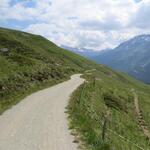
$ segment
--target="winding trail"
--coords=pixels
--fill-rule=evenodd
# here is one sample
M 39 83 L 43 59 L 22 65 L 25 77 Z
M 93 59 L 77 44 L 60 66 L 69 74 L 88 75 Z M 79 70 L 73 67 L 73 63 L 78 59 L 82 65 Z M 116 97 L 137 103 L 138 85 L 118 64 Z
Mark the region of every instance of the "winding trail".
M 134 95 L 134 101 L 135 109 L 138 121 L 139 125 L 143 131 L 143 132 L 145 136 L 149 141 L 150 143 L 150 133 L 148 129 L 144 119 L 142 113 L 140 109 L 139 104 L 138 96 L 134 90 L 133 88 L 132 91 Z
M 80 78 L 80 74 L 72 76 L 70 80 L 67 81 L 46 89 L 42 90 L 31 95 L 27 97 L 18 104 L 14 106 L 9 110 L 7 110 L 4 114 L 0 116 L 0 150 L 77 150 L 77 145 L 73 141 L 73 137 L 70 135 L 67 124 L 67 117 L 65 113 L 65 108 L 67 105 L 69 98 L 71 94 L 78 86 L 84 82 L 84 79 Z

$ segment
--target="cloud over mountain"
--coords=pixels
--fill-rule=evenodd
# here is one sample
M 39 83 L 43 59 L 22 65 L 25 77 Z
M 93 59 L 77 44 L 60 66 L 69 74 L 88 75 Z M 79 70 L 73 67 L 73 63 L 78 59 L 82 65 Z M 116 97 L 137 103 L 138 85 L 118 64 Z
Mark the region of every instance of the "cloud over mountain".
M 23 1 L 15 0 L 1 0 L 0 7 L 0 18 L 1 22 L 0 25 L 6 27 L 11 27 L 42 35 L 46 37 L 59 45 L 63 44 L 64 45 L 96 49 L 102 49 L 108 47 L 113 47 L 117 45 L 127 39 L 138 34 L 150 33 L 150 22 L 148 18 L 150 14 L 150 0 L 136 1 L 138 0 L 92 0 L 94 1 L 88 0 L 77 1 L 75 0 L 37 0 L 21 0 Z

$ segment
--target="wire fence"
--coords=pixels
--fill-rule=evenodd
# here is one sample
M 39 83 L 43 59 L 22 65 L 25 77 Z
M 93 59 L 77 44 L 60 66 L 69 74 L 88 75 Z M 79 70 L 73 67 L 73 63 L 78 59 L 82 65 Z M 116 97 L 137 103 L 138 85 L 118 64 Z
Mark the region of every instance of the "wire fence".
M 118 137 L 125 142 L 126 142 L 136 147 L 140 150 L 146 150 L 140 146 L 136 143 L 135 143 L 121 135 L 114 131 L 106 127 L 107 129 L 106 130 Z M 80 101 L 83 95 L 84 91 L 84 90 L 86 86 L 86 80 L 83 85 L 82 90 L 80 94 Z M 93 82 L 95 86 L 95 78 L 93 78 Z M 106 133 L 101 132 L 104 134 Z M 93 70 L 94 70 L 94 69 L 93 68 Z M 104 135 L 103 134 L 103 136 L 104 136 Z
M 137 144 L 126 138 L 121 135 L 110 129 L 107 129 L 107 130 L 117 136 L 124 141 L 129 143 L 138 148 L 141 150 L 145 150 L 145 149 L 141 147 Z

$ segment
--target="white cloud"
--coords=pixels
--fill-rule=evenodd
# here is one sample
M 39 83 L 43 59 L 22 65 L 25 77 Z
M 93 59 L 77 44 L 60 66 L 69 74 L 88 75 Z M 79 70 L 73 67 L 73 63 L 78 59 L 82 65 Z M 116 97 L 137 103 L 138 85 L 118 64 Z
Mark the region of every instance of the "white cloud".
M 7 20 L 11 19 L 23 21 L 34 21 L 34 24 L 30 24 L 23 30 L 37 34 L 41 34 L 54 42 L 59 45 L 65 45 L 77 47 L 82 47 L 96 49 L 101 49 L 109 47 L 113 47 L 117 45 L 121 42 L 135 35 L 145 33 L 149 33 L 150 29 L 149 14 L 150 16 L 150 0 L 144 0 L 137 3 L 135 0 L 83 0 L 79 1 L 75 0 L 30 0 L 24 0 L 20 1 L 12 6 L 9 4 L 14 0 L 1 0 L 0 7 L 0 19 Z M 32 1 L 32 2 L 36 3 L 34 7 L 28 7 L 26 4 Z
M 139 28 L 150 28 L 150 18 L 149 20 L 150 12 L 150 0 L 144 0 L 146 1 L 141 1 L 139 5 L 138 4 L 138 8 L 135 14 L 132 16 L 131 21 L 132 24 Z

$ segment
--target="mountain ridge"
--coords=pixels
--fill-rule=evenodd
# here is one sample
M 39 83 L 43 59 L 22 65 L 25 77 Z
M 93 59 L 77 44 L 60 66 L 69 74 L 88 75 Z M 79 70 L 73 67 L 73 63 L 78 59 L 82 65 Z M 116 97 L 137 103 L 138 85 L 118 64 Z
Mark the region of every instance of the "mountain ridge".
M 141 36 L 137 36 L 121 44 L 117 47 L 110 51 L 105 51 L 97 56 L 93 57 L 91 57 L 91 59 L 96 61 L 96 62 L 104 64 L 109 66 L 116 70 L 126 72 L 130 75 L 146 83 L 150 83 L 150 78 L 149 80 L 150 73 L 149 68 L 150 70 L 150 60 L 149 62 L 150 54 L 150 35 L 139 35 Z
M 90 58 L 98 55 L 99 53 L 100 55 L 100 51 L 99 50 L 95 50 L 84 48 L 79 48 L 73 47 L 62 45 L 61 46 L 61 47 L 68 50 L 80 55 L 85 57 Z

